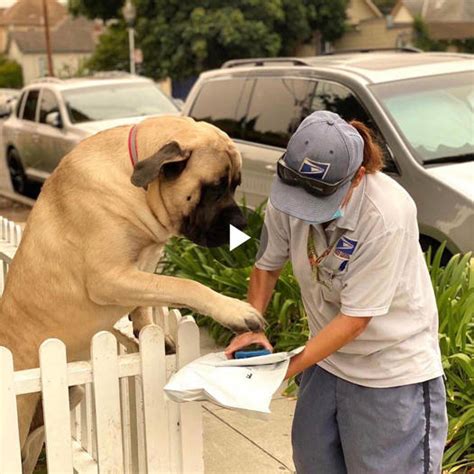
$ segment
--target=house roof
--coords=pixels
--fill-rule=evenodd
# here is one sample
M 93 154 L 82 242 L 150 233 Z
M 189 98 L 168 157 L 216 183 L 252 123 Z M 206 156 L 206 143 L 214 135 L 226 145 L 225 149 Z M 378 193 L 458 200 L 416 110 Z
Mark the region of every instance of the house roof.
M 74 18 L 66 17 L 55 29 L 51 30 L 51 47 L 53 53 L 90 53 L 95 49 L 94 32 L 94 23 L 82 17 Z M 46 52 L 45 36 L 43 31 L 14 31 L 9 33 L 9 45 L 14 41 L 22 52 L 27 54 L 42 53 Z
M 474 0 L 399 0 L 390 13 L 394 18 L 403 6 L 407 9 L 413 18 L 420 16 L 426 24 L 430 35 L 434 39 L 464 39 L 474 37 Z
M 370 19 L 384 17 L 380 11 L 374 3 L 370 0 L 350 0 L 347 7 L 346 12 L 347 16 L 347 20 L 350 25 L 357 25 L 361 22 Z M 361 17 L 361 12 L 363 13 Z
M 425 0 L 398 0 L 398 1 L 393 8 L 391 12 L 391 16 L 395 17 L 403 5 L 408 10 L 412 17 L 419 16 L 422 14 L 423 5 Z
M 374 4 L 372 0 L 364 0 L 367 5 L 372 11 L 373 12 L 375 17 L 383 17 L 383 15 L 379 8 Z
M 468 39 L 474 37 L 474 27 L 472 21 L 454 22 L 445 21 L 443 22 L 431 22 L 427 23 L 427 27 L 431 38 L 437 40 L 441 40 Z
M 39 26 L 43 25 L 43 5 L 42 0 L 19 0 L 8 8 L 6 8 L 0 16 L 0 25 L 15 26 Z M 57 0 L 46 0 L 48 8 L 48 17 L 50 26 L 54 26 L 67 16 L 67 10 L 65 6 L 57 2 Z
M 424 16 L 427 21 L 444 21 L 448 22 L 453 21 L 463 21 L 468 20 L 473 22 L 472 26 L 474 27 L 474 2 L 471 0 L 438 0 L 436 1 L 426 1 L 425 6 Z
M 471 0 L 425 0 L 425 4 L 423 13 L 424 21 L 426 22 L 430 36 L 434 39 L 464 39 L 474 37 L 474 2 Z

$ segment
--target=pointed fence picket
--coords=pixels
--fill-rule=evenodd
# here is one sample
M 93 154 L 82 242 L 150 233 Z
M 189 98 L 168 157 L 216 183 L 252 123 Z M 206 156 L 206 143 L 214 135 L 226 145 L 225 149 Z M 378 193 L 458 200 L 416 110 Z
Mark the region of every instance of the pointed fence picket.
M 5 285 L 6 277 L 9 267 L 22 236 L 22 231 L 21 226 L 5 218 L 0 216 L 0 259 L 2 263 L 2 266 L 0 274 L 0 294 L 2 293 Z
M 10 351 L 4 347 L 0 347 L 0 451 L 0 472 L 21 472 L 21 463 L 19 433 L 17 419 L 17 412 L 16 397 L 12 355 Z
M 14 372 L 12 353 L 7 349 L 0 346 L 0 472 L 22 472 L 18 429 L 16 395 L 41 393 L 44 418 L 48 473 L 97 473 L 102 472 L 135 473 L 199 473 L 204 471 L 203 464 L 202 417 L 200 403 L 176 404 L 166 398 L 163 387 L 173 372 L 199 356 L 199 330 L 192 317 L 181 317 L 179 311 L 153 307 L 154 325 L 145 327 L 140 333 L 139 342 L 134 338 L 130 322 L 125 316 L 116 325 L 112 333 L 103 331 L 95 335 L 91 342 L 91 361 L 67 362 L 65 344 L 56 338 L 42 342 L 39 355 L 40 368 Z M 21 239 L 21 227 L 0 216 L 0 258 L 2 265 L 0 276 L 0 294 L 3 290 L 9 266 Z M 68 389 L 81 386 L 84 390 L 82 401 L 70 412 Z M 165 340 L 170 336 L 176 344 L 176 354 L 165 355 Z
M 146 465 L 148 472 L 166 473 L 169 468 L 170 461 L 169 442 L 167 434 L 168 421 L 163 389 L 167 380 L 165 371 L 157 372 L 155 367 L 166 366 L 165 357 L 165 344 L 163 331 L 154 331 L 152 325 L 147 328 L 144 328 L 140 335 L 140 343 L 144 346 L 140 352 L 142 369 L 142 383 L 144 410 Z
M 70 418 L 66 350 L 64 343 L 57 339 L 50 339 L 43 342 L 40 348 L 40 370 L 43 413 L 45 425 L 46 448 L 49 472 L 56 473 L 63 471 L 72 472 L 72 458 Z
M 91 355 L 94 390 L 94 396 L 96 411 L 98 463 L 99 471 L 104 472 L 119 472 L 123 464 L 121 423 L 117 347 L 117 341 L 111 333 L 103 331 L 98 333 L 93 337 Z

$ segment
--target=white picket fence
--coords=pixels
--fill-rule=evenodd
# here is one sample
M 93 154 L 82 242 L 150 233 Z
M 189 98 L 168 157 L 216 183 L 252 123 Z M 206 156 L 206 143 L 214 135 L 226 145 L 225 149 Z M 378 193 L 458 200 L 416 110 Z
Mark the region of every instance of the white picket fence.
M 14 372 L 11 351 L 0 346 L 0 473 L 21 473 L 21 460 L 16 407 L 16 395 L 41 392 L 45 429 L 48 473 L 203 473 L 202 409 L 199 403 L 177 404 L 166 399 L 163 388 L 171 373 L 199 356 L 199 330 L 192 317 L 182 317 L 179 311 L 154 308 L 155 325 L 148 326 L 141 331 L 139 345 L 132 334 L 131 324 L 126 317 L 121 319 L 112 333 L 103 331 L 95 335 L 91 342 L 91 360 L 67 363 L 65 345 L 58 339 L 45 340 L 39 349 L 40 368 Z M 21 238 L 21 227 L 0 217 L 0 258 L 2 262 L 1 285 L 2 291 L 9 265 Z M 80 404 L 70 412 L 68 387 L 81 386 L 86 392 Z M 165 335 L 170 335 L 176 344 L 176 354 L 165 355 Z

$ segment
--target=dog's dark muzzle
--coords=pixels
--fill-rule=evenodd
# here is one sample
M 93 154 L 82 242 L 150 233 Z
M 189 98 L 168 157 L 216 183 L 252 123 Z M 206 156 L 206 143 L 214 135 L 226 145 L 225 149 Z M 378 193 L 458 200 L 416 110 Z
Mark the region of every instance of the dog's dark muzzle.
M 199 219 L 191 229 L 189 225 L 185 225 L 183 229 L 183 235 L 195 243 L 208 248 L 218 247 L 229 243 L 229 225 L 232 225 L 240 230 L 246 229 L 247 221 L 240 208 L 236 204 L 222 209 L 219 213 L 215 215 L 208 226 L 203 226 L 204 220 Z

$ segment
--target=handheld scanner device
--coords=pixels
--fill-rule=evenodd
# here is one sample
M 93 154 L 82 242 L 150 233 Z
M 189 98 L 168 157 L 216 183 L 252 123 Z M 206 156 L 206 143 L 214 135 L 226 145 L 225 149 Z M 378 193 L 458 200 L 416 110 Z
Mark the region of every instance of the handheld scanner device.
M 242 359 L 255 357 L 267 355 L 271 354 L 271 351 L 267 349 L 256 347 L 249 346 L 249 347 L 243 350 L 237 351 L 234 354 L 234 358 L 237 359 Z

